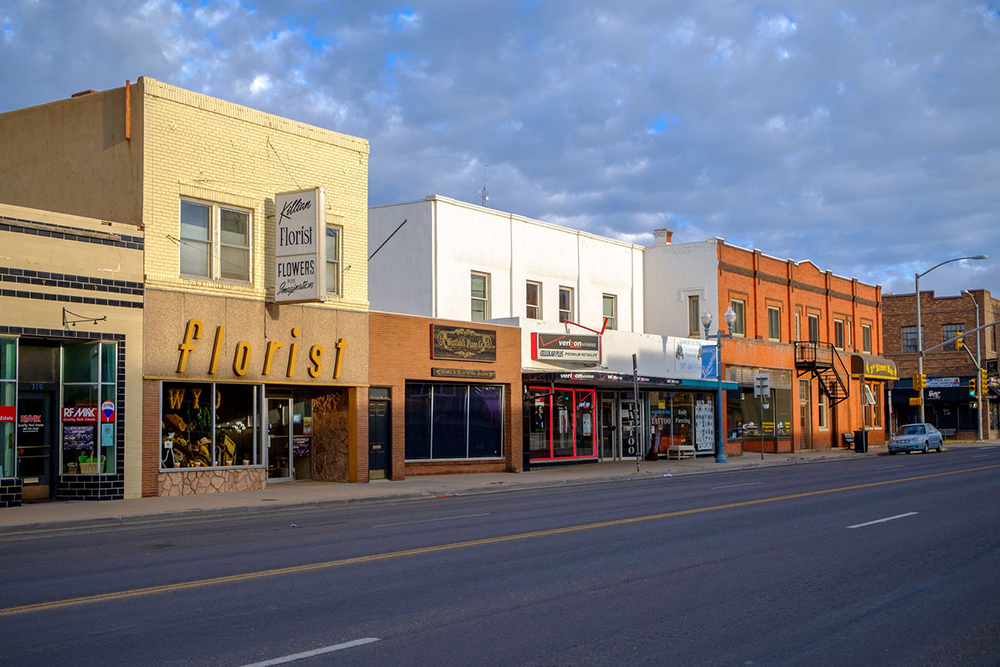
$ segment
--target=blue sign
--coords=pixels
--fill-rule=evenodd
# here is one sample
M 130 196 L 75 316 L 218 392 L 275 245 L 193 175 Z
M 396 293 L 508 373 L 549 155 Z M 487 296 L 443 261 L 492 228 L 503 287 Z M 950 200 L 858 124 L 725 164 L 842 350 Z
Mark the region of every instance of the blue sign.
M 718 346 L 714 345 L 703 345 L 701 352 L 701 379 L 717 379 L 717 365 L 716 356 L 718 353 Z

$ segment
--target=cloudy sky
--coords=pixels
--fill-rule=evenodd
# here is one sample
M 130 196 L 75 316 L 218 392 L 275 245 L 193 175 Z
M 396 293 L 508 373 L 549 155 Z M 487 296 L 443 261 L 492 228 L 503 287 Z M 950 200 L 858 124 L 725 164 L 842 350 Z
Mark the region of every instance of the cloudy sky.
M 114 88 L 141 75 L 370 140 L 370 204 L 416 200 L 433 193 L 478 203 L 487 162 L 490 207 L 648 245 L 654 228 L 671 228 L 675 243 L 717 237 L 782 258 L 814 261 L 821 269 L 883 285 L 885 292 L 913 293 L 913 275 L 953 257 L 988 253 L 988 261 L 953 263 L 921 279 L 921 287 L 945 294 L 983 287 L 1000 297 L 1000 5 L 959 0 L 756 2 L 714 0 L 590 2 L 586 0 L 446 0 L 326 2 L 311 0 L 0 0 L 0 112 L 61 99 L 79 90 Z

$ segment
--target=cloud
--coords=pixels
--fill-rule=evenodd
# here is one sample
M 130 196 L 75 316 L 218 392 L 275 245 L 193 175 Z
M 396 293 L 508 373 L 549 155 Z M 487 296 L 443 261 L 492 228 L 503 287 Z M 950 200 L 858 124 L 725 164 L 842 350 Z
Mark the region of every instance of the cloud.
M 76 90 L 110 88 L 145 75 L 295 119 L 369 139 L 372 149 L 369 190 L 371 205 L 413 200 L 437 193 L 476 203 L 489 162 L 490 206 L 619 238 L 644 240 L 658 226 L 674 227 L 676 243 L 718 236 L 782 257 L 813 260 L 821 268 L 904 291 L 914 272 L 948 258 L 984 252 L 997 259 L 935 270 L 926 287 L 947 292 L 983 286 L 1000 294 L 1000 188 L 1000 90 L 992 84 L 1000 57 L 1000 17 L 995 6 L 980 3 L 963 7 L 923 0 L 914 3 L 795 1 L 778 6 L 732 0 L 469 3 L 430 0 L 412 3 L 206 0 L 80 0 L 72 3 L 40 0 L 6 4 L 0 12 L 0 62 L 19 65 L 0 68 L 1 111 L 64 98 Z

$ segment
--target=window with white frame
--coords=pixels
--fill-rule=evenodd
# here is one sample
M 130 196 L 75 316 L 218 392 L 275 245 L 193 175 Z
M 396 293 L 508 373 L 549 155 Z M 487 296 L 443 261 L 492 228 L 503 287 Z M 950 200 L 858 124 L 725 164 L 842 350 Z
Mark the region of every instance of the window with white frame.
M 808 322 L 808 326 L 809 342 L 819 342 L 820 338 L 819 333 L 819 316 L 814 314 L 810 314 L 807 316 Z
M 732 334 L 741 336 L 745 335 L 745 301 L 738 299 L 731 299 L 731 306 L 736 316 L 735 320 L 732 327 Z
M 526 317 L 530 319 L 542 319 L 541 295 L 542 283 L 531 281 L 526 281 Z
M 845 322 L 841 319 L 834 319 L 835 341 L 835 348 L 842 350 L 845 348 Z
M 342 245 L 341 240 L 342 231 L 339 227 L 328 225 L 326 228 L 326 236 L 325 240 L 326 244 L 326 293 L 332 295 L 341 295 L 341 249 Z
M 768 306 L 768 334 L 769 340 L 776 341 L 781 341 L 781 327 L 780 308 L 772 306 Z
M 688 301 L 688 311 L 689 337 L 696 338 L 700 338 L 700 319 L 701 315 L 700 310 L 700 299 L 698 295 L 691 295 L 687 297 Z
M 872 353 L 872 347 L 871 326 L 863 323 L 862 328 L 862 346 L 863 352 L 868 353 Z
M 251 216 L 249 212 L 216 204 L 187 200 L 180 200 L 180 274 L 193 277 L 242 281 L 250 282 L 251 249 Z
M 574 321 L 573 306 L 573 288 L 560 286 L 559 291 L 559 322 Z
M 489 306 L 490 275 L 485 273 L 471 272 L 471 321 L 484 321 L 490 318 Z
M 603 316 L 606 322 L 605 328 L 609 330 L 616 330 L 617 326 L 617 297 L 614 295 L 603 294 Z
M 801 314 L 797 309 L 795 312 L 795 340 L 797 341 L 801 340 Z
M 829 398 L 824 391 L 819 391 L 818 410 L 818 427 L 820 430 L 824 430 L 828 429 L 828 420 Z

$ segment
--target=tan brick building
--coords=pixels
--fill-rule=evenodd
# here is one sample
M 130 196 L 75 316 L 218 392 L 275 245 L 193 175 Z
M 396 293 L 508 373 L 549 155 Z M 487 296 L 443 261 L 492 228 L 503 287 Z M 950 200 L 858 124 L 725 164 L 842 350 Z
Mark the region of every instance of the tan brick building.
M 998 347 L 1000 342 L 995 326 L 981 331 L 978 337 L 972 332 L 963 337 L 964 349 L 957 349 L 953 343 L 926 353 L 922 364 L 927 383 L 924 393 L 926 420 L 945 432 L 949 437 L 976 438 L 979 433 L 977 422 L 979 411 L 975 396 L 970 396 L 970 381 L 980 380 L 975 361 L 978 355 L 982 367 L 988 371 L 988 385 L 982 388 L 982 430 L 984 438 L 997 438 L 1000 419 L 1000 389 L 997 384 Z M 909 405 L 910 398 L 916 397 L 911 377 L 917 370 L 916 304 L 914 293 L 884 296 L 884 347 L 886 356 L 895 360 L 899 367 L 900 380 L 893 385 L 892 406 L 895 423 L 900 424 L 918 421 L 918 407 Z M 965 290 L 957 296 L 937 297 L 933 291 L 920 291 L 924 349 L 931 348 L 963 332 L 970 332 L 976 328 L 977 318 L 981 325 L 1000 321 L 1000 300 L 994 298 L 987 289 Z
M 0 454 L 0 507 L 20 505 L 21 501 L 54 498 L 69 500 L 112 499 L 138 495 L 141 457 L 141 403 L 138 398 L 142 383 L 143 231 L 135 225 L 0 204 Z
M 271 481 L 306 478 L 366 482 L 368 341 L 367 296 L 367 142 L 170 86 L 145 77 L 134 84 L 0 115 L 0 136 L 5 140 L 5 159 L 0 166 L 0 201 L 130 225 L 144 231 L 144 314 L 146 335 L 143 392 L 142 448 L 125 452 L 126 496 L 207 492 L 259 488 Z M 300 241 L 308 253 L 290 255 Z

